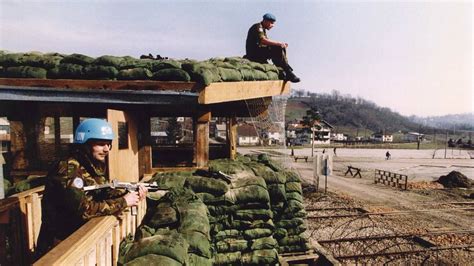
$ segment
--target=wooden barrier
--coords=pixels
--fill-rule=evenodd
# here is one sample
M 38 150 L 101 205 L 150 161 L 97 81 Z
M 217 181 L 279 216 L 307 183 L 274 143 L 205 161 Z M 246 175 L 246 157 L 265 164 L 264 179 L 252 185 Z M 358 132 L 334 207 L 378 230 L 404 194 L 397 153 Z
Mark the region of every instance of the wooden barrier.
M 111 216 L 105 216 L 93 218 L 70 236 L 55 247 L 49 252 L 33 264 L 36 265 L 107 265 L 117 265 L 120 242 L 129 234 L 135 234 L 136 228 L 141 222 L 146 212 L 146 201 L 141 201 L 137 211 L 137 216 L 132 216 L 130 211 L 123 212 L 119 217 Z
M 12 263 L 20 265 L 27 265 L 32 262 L 33 254 L 36 248 L 38 238 L 41 225 L 41 201 L 44 190 L 44 186 L 40 186 L 23 192 L 18 193 L 0 201 L 0 265 L 7 265 Z M 6 252 L 8 247 L 10 252 Z M 7 248 L 6 242 L 9 243 Z
M 105 216 L 94 218 L 79 229 L 69 237 L 36 262 L 35 265 L 68 265 L 80 263 L 87 265 L 116 265 L 120 242 L 129 234 L 134 234 L 146 213 L 146 201 L 141 201 L 137 211 L 137 216 L 132 216 L 130 211 L 123 212 L 119 217 L 111 216 Z M 41 201 L 45 186 L 42 186 L 19 193 L 0 201 L 0 265 L 32 265 L 34 255 L 41 226 Z
M 296 163 L 298 161 L 296 160 L 302 159 L 300 160 L 305 160 L 305 162 L 308 162 L 308 156 L 295 156 L 294 159 Z
M 345 176 L 349 173 L 352 177 L 356 177 L 358 174 L 360 179 L 361 177 L 362 179 L 361 172 L 360 174 L 361 169 L 359 168 L 354 167 L 350 166 L 348 166 L 348 168 L 344 175 Z M 356 171 L 353 174 L 352 170 Z
M 407 190 L 407 175 L 405 175 L 394 173 L 387 171 L 375 169 L 375 173 L 374 182 L 377 183 L 381 183 L 385 185 L 391 186 L 402 189 Z

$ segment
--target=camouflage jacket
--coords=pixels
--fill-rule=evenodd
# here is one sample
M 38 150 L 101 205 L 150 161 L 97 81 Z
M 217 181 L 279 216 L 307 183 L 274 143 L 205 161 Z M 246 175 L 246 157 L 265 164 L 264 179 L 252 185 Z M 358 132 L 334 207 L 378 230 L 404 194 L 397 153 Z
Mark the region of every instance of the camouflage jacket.
M 127 192 L 123 190 L 113 189 L 103 189 L 84 192 L 81 187 L 86 186 L 102 184 L 107 183 L 105 164 L 101 165 L 93 164 L 87 155 L 81 152 L 76 152 L 67 159 L 59 161 L 48 175 L 46 183 L 45 191 L 42 202 L 42 221 L 48 234 L 59 240 L 64 239 L 76 230 L 92 217 L 119 213 L 127 207 L 126 201 L 123 197 Z

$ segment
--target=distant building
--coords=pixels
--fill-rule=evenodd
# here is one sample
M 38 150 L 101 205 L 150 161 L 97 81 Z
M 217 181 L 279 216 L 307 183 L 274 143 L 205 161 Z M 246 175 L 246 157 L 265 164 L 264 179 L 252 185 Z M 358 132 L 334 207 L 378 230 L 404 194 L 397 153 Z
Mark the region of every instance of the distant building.
M 215 128 L 215 132 L 214 133 L 216 138 L 219 138 L 225 140 L 227 139 L 227 133 L 226 124 L 224 123 L 219 123 L 221 124 L 216 124 Z
M 289 139 L 290 144 L 295 145 L 305 145 L 311 143 L 311 138 L 314 137 L 314 143 L 317 144 L 330 144 L 331 136 L 331 131 L 334 127 L 326 121 L 322 120 L 317 122 L 313 125 L 314 131 L 314 136 L 312 134 L 311 128 L 302 124 L 301 122 L 297 124 L 293 123 L 287 125 L 287 130 L 286 130 L 288 141 Z
M 393 136 L 392 134 L 388 134 L 380 132 L 372 134 L 371 139 L 375 142 L 393 142 Z
M 420 141 L 424 139 L 424 134 L 419 133 L 415 132 L 409 132 L 405 134 L 404 134 L 402 138 L 404 141 L 411 142 L 417 142 L 419 139 Z
M 10 125 L 7 119 L 2 117 L 0 117 L 0 153 L 2 152 L 6 152 L 9 150 L 10 142 Z
M 248 145 L 258 145 L 259 143 L 259 137 L 257 132 L 254 126 L 246 123 L 242 124 L 237 126 L 237 134 L 238 138 L 237 140 L 237 144 L 241 146 Z
M 348 139 L 347 135 L 346 135 L 342 133 L 331 133 L 331 140 L 336 141 L 346 141 Z

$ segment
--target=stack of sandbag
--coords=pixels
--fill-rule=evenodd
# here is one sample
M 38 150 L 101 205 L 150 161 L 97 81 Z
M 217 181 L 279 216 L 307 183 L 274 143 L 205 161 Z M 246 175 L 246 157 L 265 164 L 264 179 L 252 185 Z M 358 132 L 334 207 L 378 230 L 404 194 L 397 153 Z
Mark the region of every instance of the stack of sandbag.
M 68 55 L 53 53 L 43 54 L 38 52 L 26 53 L 9 53 L 5 51 L 0 51 L 0 77 L 17 78 L 82 79 L 107 80 L 147 80 L 197 82 L 207 86 L 211 83 L 217 82 L 275 80 L 282 79 L 282 71 L 273 65 L 256 63 L 239 57 L 215 58 L 203 61 L 164 59 L 137 59 L 130 56 L 120 56 L 105 55 L 95 58 L 85 55 L 76 53 Z
M 147 204 L 147 213 L 144 218 L 142 223 L 138 229 L 133 242 L 129 241 L 123 243 L 121 250 L 120 263 L 127 265 L 149 265 L 159 263 L 163 265 L 212 265 L 212 255 L 210 239 L 210 230 L 207 207 L 196 195 L 191 189 L 180 187 L 182 188 L 173 188 L 158 200 L 148 199 Z M 165 261 L 160 260 L 153 262 L 156 259 L 163 259 L 163 257 L 167 257 Z

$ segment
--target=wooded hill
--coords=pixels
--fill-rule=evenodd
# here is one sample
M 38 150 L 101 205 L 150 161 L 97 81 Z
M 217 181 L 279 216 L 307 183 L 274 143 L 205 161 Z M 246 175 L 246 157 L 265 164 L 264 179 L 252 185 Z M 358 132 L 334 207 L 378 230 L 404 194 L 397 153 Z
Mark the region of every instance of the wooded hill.
M 378 106 L 374 103 L 361 98 L 354 98 L 350 96 L 344 96 L 336 91 L 331 94 L 310 93 L 308 97 L 299 97 L 299 95 L 292 97 L 288 100 L 286 112 L 286 121 L 297 120 L 301 120 L 304 115 L 306 115 L 306 111 L 313 106 L 319 111 L 322 118 L 334 126 L 340 131 L 355 130 L 357 129 L 362 130 L 366 129 L 373 132 L 381 132 L 392 133 L 400 131 L 414 131 L 427 133 L 433 129 L 419 126 L 420 125 L 397 113 L 392 111 L 388 108 Z

